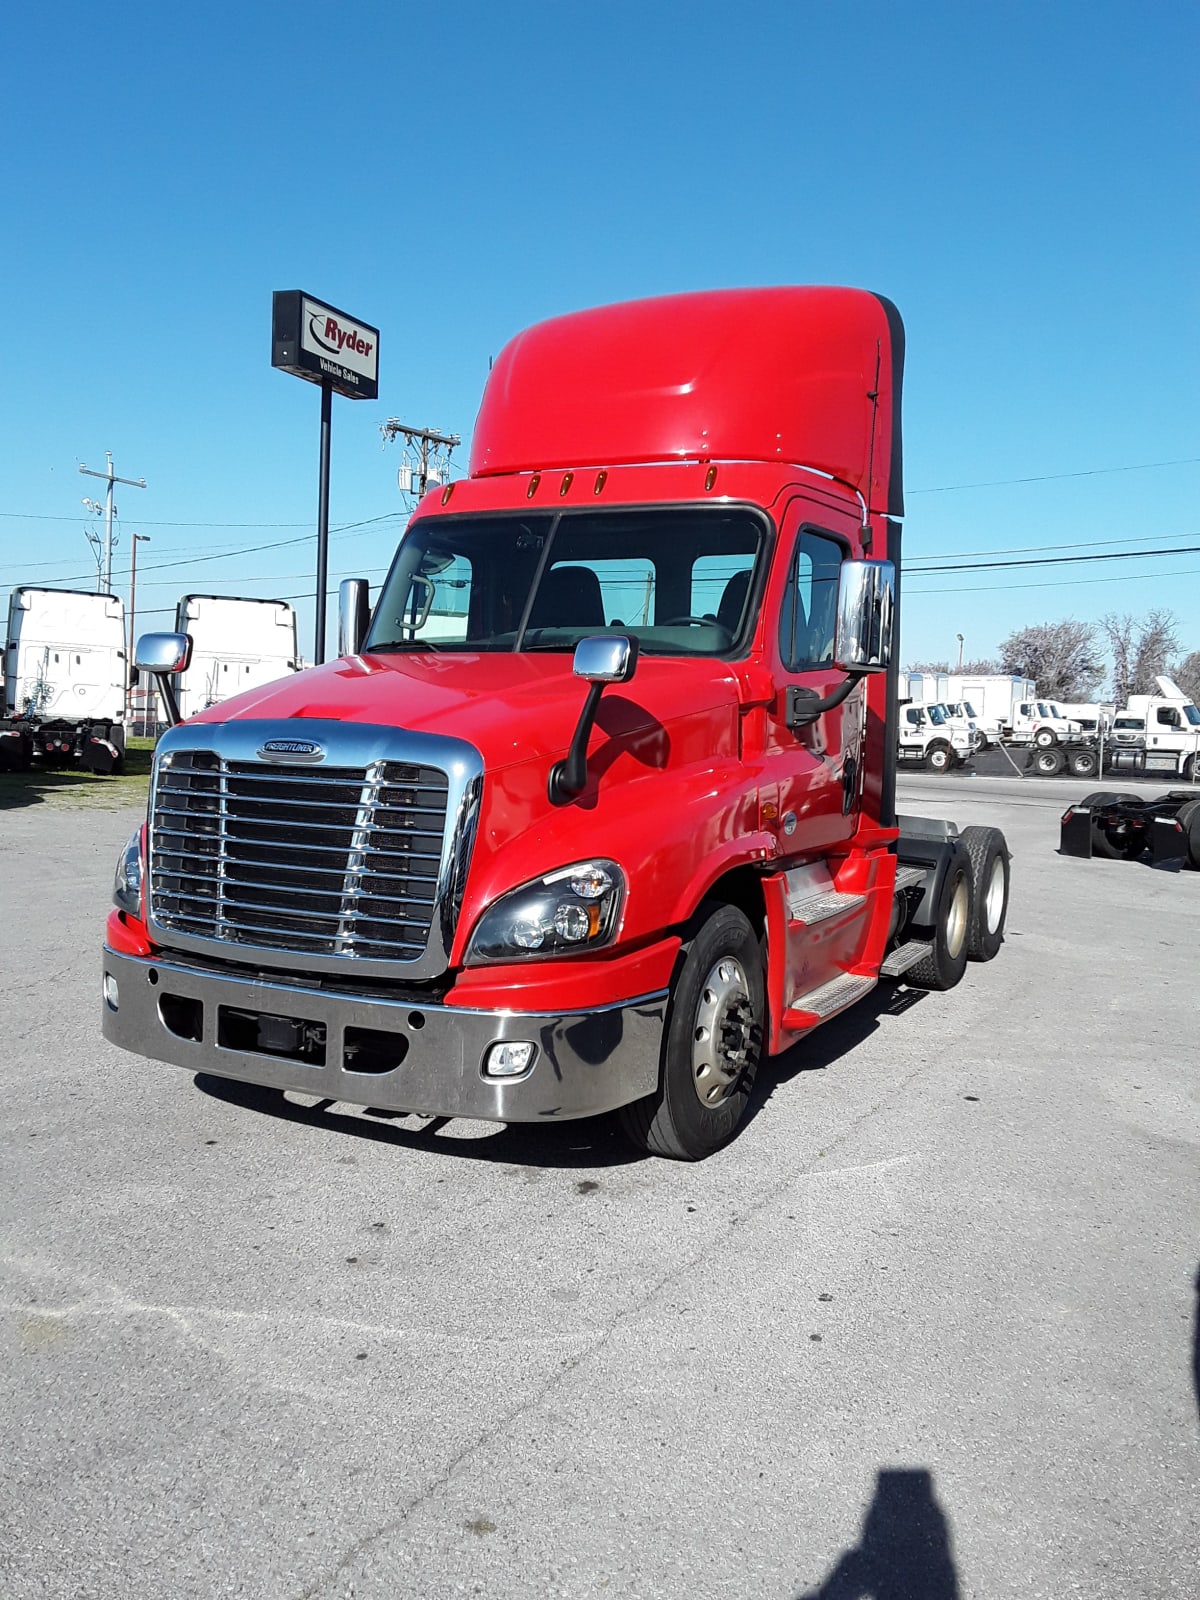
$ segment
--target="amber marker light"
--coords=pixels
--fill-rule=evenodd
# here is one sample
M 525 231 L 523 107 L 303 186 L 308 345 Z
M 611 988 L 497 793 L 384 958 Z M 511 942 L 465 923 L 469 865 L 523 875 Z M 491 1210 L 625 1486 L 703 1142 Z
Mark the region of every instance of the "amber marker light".
M 597 475 L 594 486 L 594 494 L 599 495 L 603 490 L 607 480 L 607 471 L 601 470 Z
M 531 477 L 526 497 L 532 499 L 540 487 L 541 473 L 536 473 Z
M 449 503 L 455 487 L 454 483 L 450 483 L 444 488 L 440 503 L 444 506 Z
M 574 473 L 568 472 L 563 477 L 559 490 L 560 496 L 566 496 L 570 489 L 573 482 Z
M 717 467 L 714 465 L 709 467 L 705 479 L 705 491 L 711 491 L 715 484 L 717 477 Z

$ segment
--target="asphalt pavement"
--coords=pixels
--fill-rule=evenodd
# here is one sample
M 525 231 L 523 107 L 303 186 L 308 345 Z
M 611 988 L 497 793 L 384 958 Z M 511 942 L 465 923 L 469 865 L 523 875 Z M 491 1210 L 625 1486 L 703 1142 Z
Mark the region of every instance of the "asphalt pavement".
M 772 1066 L 752 1118 L 732 1146 L 698 1167 L 632 1156 L 607 1122 L 526 1129 L 384 1117 L 240 1090 L 115 1051 L 99 1035 L 99 950 L 114 864 L 137 813 L 66 810 L 47 802 L 1 813 L 5 1066 L 0 1589 L 9 1600 L 378 1599 L 449 1596 L 778 1600 L 1191 1599 L 1200 1573 L 1197 1270 L 1200 873 L 1058 856 L 1058 813 L 1096 782 L 901 775 L 901 810 L 1003 826 L 1015 854 L 1006 946 L 944 996 L 885 986 Z

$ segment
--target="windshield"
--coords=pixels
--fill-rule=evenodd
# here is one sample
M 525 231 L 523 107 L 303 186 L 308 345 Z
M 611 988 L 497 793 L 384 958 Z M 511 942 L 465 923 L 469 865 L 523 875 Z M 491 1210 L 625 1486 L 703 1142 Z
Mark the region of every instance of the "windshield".
M 1117 717 L 1113 726 L 1117 729 L 1126 730 L 1144 730 L 1145 726 L 1145 721 L 1141 718 L 1126 717 L 1128 718 Z
M 977 715 L 976 711 L 972 703 L 968 702 L 963 702 L 963 707 L 968 717 L 974 719 Z
M 1200 727 L 1200 711 L 1193 703 L 1186 703 L 1180 708 L 1185 719 L 1190 726 Z
M 929 717 L 932 723 L 936 726 L 944 726 L 948 720 L 945 711 L 943 707 L 939 705 L 933 705 L 928 708 Z
M 1053 707 L 1043 702 L 1039 702 L 1037 706 L 1038 715 L 1044 718 L 1052 718 L 1058 716 Z
M 429 650 L 475 652 L 571 651 L 583 637 L 615 630 L 637 638 L 643 654 L 720 656 L 731 652 L 749 629 L 752 609 L 748 603 L 754 570 L 765 544 L 766 524 L 752 512 L 715 507 L 658 510 L 420 519 L 406 533 L 378 602 L 364 651 Z

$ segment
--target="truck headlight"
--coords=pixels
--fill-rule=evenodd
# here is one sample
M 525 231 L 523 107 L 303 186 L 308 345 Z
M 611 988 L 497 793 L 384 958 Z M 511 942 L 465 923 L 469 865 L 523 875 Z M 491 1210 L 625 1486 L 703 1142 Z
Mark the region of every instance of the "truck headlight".
M 616 934 L 625 887 L 624 876 L 615 863 L 607 860 L 590 860 L 565 867 L 503 895 L 480 917 L 468 946 L 466 961 L 471 964 L 568 955 L 605 946 Z
M 144 870 L 142 847 L 142 830 L 140 826 L 129 840 L 118 861 L 113 888 L 113 900 L 118 908 L 135 917 L 141 918 L 141 899 Z

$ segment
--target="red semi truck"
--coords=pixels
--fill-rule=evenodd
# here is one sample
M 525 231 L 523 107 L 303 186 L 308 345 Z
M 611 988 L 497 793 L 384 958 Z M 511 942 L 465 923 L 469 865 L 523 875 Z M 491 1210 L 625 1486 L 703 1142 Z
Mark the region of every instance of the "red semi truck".
M 103 956 L 103 1030 L 116 1045 L 195 1071 L 407 1113 L 535 1123 L 615 1111 L 637 1145 L 669 1157 L 701 1159 L 735 1134 L 762 1061 L 861 999 L 885 976 L 945 989 L 1001 946 L 1008 894 L 1009 853 L 998 831 L 895 816 L 897 576 L 900 555 L 902 322 L 887 299 L 851 288 L 794 287 L 689 294 L 589 310 L 530 327 L 505 347 L 486 383 L 466 478 L 431 490 L 417 506 L 368 622 L 363 582 L 342 584 L 340 659 L 231 700 L 169 730 L 157 748 L 147 821 L 121 856 Z M 165 691 L 188 658 L 186 635 L 152 635 L 139 642 L 138 659 Z

